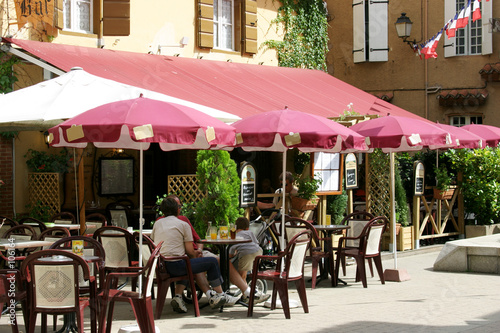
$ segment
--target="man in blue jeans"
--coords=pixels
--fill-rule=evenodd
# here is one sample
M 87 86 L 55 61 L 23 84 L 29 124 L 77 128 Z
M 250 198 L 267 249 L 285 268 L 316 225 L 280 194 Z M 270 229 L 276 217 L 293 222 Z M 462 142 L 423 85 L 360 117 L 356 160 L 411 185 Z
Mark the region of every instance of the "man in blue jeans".
M 208 257 L 202 257 L 202 251 L 194 249 L 192 233 L 189 225 L 177 217 L 179 209 L 177 202 L 172 198 L 166 198 L 162 200 L 160 208 L 165 216 L 155 222 L 152 232 L 151 237 L 155 243 L 164 242 L 160 252 L 163 256 L 182 256 L 187 254 L 191 258 L 190 263 L 198 285 L 202 291 L 207 297 L 212 308 L 217 308 L 223 305 L 233 305 L 237 302 L 238 298 L 224 293 L 221 287 L 222 279 L 218 262 L 216 258 Z M 166 262 L 166 267 L 169 273 L 175 276 L 185 275 L 187 273 L 184 260 L 178 261 Z M 174 299 L 179 298 L 182 300 L 181 295 L 187 284 L 187 280 L 176 284 Z M 175 304 L 183 304 L 180 302 L 172 302 L 175 312 L 185 312 L 175 308 Z

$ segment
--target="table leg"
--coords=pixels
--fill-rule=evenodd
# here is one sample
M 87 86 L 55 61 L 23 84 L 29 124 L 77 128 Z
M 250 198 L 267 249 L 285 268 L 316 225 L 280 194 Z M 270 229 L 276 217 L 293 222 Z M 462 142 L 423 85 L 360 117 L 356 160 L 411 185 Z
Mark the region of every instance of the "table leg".
M 76 333 L 78 332 L 78 328 L 76 324 L 76 314 L 74 313 L 64 314 L 63 326 L 60 330 L 55 333 Z

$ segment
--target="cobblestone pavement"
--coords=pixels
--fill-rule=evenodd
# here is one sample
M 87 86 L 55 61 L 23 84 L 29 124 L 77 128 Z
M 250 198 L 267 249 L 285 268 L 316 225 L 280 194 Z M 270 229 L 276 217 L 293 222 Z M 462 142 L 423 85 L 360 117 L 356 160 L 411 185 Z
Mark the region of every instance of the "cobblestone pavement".
M 368 288 L 364 289 L 361 284 L 354 281 L 355 265 L 349 266 L 344 280 L 348 283 L 335 288 L 330 288 L 330 281 L 322 281 L 315 290 L 307 289 L 307 294 L 309 305 L 309 314 L 305 314 L 300 306 L 291 310 L 291 320 L 286 320 L 281 309 L 271 310 L 260 305 L 255 307 L 253 318 L 246 318 L 246 308 L 239 305 L 225 309 L 222 313 L 207 306 L 201 310 L 201 317 L 195 318 L 192 307 L 188 306 L 188 314 L 174 313 L 169 304 L 171 299 L 167 299 L 161 320 L 154 321 L 161 332 L 231 332 L 299 332 L 303 333 L 314 332 L 498 332 L 500 325 L 500 276 L 484 274 L 439 272 L 433 271 L 433 264 L 442 246 L 435 246 L 398 254 L 397 266 L 410 274 L 411 280 L 403 282 L 387 282 L 383 286 L 375 272 L 375 278 L 368 277 Z M 117 304 L 112 329 L 113 333 L 118 332 L 121 326 L 135 324 L 135 319 L 129 304 Z M 394 260 L 387 254 L 383 262 L 384 268 L 394 268 Z M 3 316 L 0 320 L 0 332 L 10 332 Z M 298 300 L 298 296 L 295 290 L 290 290 L 290 298 Z M 85 330 L 90 331 L 87 312 Z M 306 275 L 311 270 L 308 264 Z M 200 303 L 206 303 L 205 296 Z

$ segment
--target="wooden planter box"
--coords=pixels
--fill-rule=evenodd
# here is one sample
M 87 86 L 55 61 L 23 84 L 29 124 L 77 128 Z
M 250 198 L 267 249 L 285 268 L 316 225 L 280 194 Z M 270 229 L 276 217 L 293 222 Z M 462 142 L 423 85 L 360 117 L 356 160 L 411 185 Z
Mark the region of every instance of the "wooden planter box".
M 314 210 L 316 207 L 318 203 L 319 198 L 316 198 L 309 200 L 298 197 L 293 197 L 291 198 L 292 204 L 292 209 L 299 210 L 299 211 Z
M 34 173 L 28 173 L 28 180 L 29 202 L 32 208 L 38 205 L 48 207 L 49 215 L 52 215 L 60 212 L 60 208 L 64 200 L 63 183 L 63 178 L 61 173 L 47 173 L 38 172 Z
M 436 188 L 433 188 L 434 195 L 433 195 L 435 199 L 444 200 L 450 200 L 453 196 L 454 193 L 456 189 L 456 186 L 452 187 L 449 188 L 449 189 L 445 191 L 441 191 Z
M 413 231 L 413 226 L 408 226 L 406 227 L 400 227 L 399 232 L 396 236 L 396 240 L 397 250 L 400 251 L 410 250 L 414 248 Z M 385 232 L 382 237 L 382 250 L 387 251 L 389 250 L 390 236 L 389 232 Z

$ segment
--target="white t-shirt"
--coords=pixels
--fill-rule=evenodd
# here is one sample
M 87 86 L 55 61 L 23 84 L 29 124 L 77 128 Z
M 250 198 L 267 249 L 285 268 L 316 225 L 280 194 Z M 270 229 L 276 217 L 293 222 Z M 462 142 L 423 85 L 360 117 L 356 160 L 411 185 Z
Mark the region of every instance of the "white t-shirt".
M 189 224 L 181 220 L 174 216 L 170 216 L 157 220 L 154 224 L 151 237 L 156 244 L 160 243 L 162 241 L 164 242 L 160 251 L 161 254 L 165 256 L 181 256 L 186 254 L 184 242 L 193 242 L 192 232 Z

